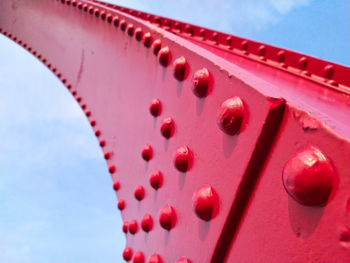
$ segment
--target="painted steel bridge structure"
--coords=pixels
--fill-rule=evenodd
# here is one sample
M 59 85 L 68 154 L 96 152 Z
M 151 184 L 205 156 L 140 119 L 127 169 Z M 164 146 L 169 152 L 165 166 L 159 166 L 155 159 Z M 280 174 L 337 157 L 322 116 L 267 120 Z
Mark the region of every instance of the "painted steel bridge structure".
M 127 242 L 123 255 L 124 260 L 136 263 L 184 262 L 350 262 L 350 68 L 300 53 L 171 19 L 98 1 L 82 0 L 0 0 L 0 32 L 35 56 L 62 81 L 86 115 L 104 153 L 121 213 Z

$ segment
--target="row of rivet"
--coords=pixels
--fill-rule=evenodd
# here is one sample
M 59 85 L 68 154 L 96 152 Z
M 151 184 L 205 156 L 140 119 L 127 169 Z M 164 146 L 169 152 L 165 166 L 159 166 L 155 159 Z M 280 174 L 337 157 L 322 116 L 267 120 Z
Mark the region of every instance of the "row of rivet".
M 196 26 L 192 26 L 187 24 L 181 24 L 181 23 L 158 17 L 154 17 L 150 15 L 141 12 L 137 12 L 133 10 L 113 5 L 108 5 L 108 6 L 130 14 L 135 16 L 146 20 L 156 24 L 159 26 L 163 26 L 166 30 L 172 30 L 178 33 L 183 33 L 183 27 L 186 34 L 191 37 L 201 37 L 203 41 L 209 40 L 213 41 L 215 45 L 221 44 L 227 46 L 228 50 L 233 50 L 235 41 L 233 36 L 226 36 L 225 40 L 221 40 L 220 36 L 222 33 L 213 32 L 211 36 L 208 40 L 207 31 L 204 29 L 199 29 Z M 334 66 L 329 64 L 324 66 L 323 73 L 323 77 L 326 82 L 334 86 L 338 86 L 338 83 L 332 79 L 334 72 Z M 307 69 L 308 63 L 308 59 L 305 57 L 301 57 L 298 62 L 298 68 L 304 76 L 312 77 L 312 75 Z M 288 66 L 285 62 L 286 55 L 286 51 L 281 50 L 276 53 L 276 59 L 268 58 L 279 63 L 282 68 L 288 68 Z M 242 51 L 245 56 L 251 54 L 248 51 L 249 44 L 248 40 L 241 40 L 238 44 L 238 49 Z M 266 54 L 267 48 L 264 44 L 260 44 L 257 50 L 256 54 L 261 60 L 266 61 Z M 198 36 L 195 35 L 195 28 L 198 29 Z M 102 5 L 106 3 L 101 2 Z
M 127 261 L 133 260 L 133 263 L 144 263 L 145 261 L 145 257 L 143 252 L 141 251 L 136 251 L 134 254 L 132 248 L 128 247 L 126 247 L 123 252 L 123 258 Z M 163 260 L 159 254 L 155 253 L 156 254 L 153 254 L 149 257 L 147 262 L 150 263 L 163 263 Z M 183 257 L 179 259 L 174 263 L 191 263 L 191 261 L 185 257 Z

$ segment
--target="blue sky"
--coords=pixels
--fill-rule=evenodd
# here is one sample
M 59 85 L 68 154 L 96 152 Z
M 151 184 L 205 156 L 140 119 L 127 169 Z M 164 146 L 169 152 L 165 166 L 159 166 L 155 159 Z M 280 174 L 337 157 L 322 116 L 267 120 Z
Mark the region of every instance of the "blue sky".
M 102 153 L 87 120 L 72 97 L 54 75 L 30 54 L 3 36 L 0 36 L 0 139 L 0 263 L 21 262 L 122 262 L 121 255 L 125 240 L 121 227 L 121 219 L 116 206 L 116 200 L 111 181 Z M 240 0 L 232 1 L 138 0 L 116 1 L 111 2 L 178 19 L 299 51 L 350 66 L 350 0 L 345 0 L 299 0 L 264 0 L 258 1 Z

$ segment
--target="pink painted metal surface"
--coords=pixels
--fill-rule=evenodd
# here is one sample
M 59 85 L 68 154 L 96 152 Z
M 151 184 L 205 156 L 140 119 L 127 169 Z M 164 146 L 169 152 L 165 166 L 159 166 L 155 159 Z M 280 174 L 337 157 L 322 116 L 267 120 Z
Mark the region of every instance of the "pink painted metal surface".
M 59 77 L 81 106 L 97 136 L 113 180 L 111 188 L 115 190 L 118 200 L 116 207 L 121 211 L 124 224 L 121 230 L 126 234 L 127 242 L 123 255 L 125 261 L 142 262 L 350 262 L 350 91 L 349 68 L 294 52 L 169 19 L 96 1 L 47 1 L 11 0 L 0 2 L 0 24 L 1 32 L 31 52 Z

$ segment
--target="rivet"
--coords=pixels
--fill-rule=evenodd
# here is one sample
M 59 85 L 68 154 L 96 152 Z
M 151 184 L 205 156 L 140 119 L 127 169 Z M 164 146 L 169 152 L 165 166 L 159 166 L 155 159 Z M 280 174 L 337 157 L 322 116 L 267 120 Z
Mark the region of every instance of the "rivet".
M 160 255 L 156 254 L 153 254 L 149 257 L 148 262 L 149 263 L 163 263 L 163 261 Z
M 113 188 L 116 192 L 117 191 L 120 189 L 120 185 L 119 181 L 115 181 L 113 184 Z
M 125 31 L 127 26 L 127 24 L 125 20 L 122 20 L 120 23 L 120 29 L 123 31 Z
M 77 102 L 81 102 L 82 100 L 81 96 L 77 96 L 76 98 Z
M 145 260 L 144 255 L 141 251 L 136 251 L 138 252 L 135 252 L 133 259 L 133 263 L 144 263 Z
M 176 216 L 174 208 L 169 205 L 165 205 L 160 211 L 159 216 L 159 222 L 162 227 L 163 228 L 169 231 L 175 226 L 176 222 Z
M 169 65 L 171 53 L 170 54 L 170 50 L 168 46 L 164 47 L 159 50 L 158 57 L 159 62 L 163 67 L 167 67 Z
M 93 118 L 90 122 L 91 126 L 95 126 L 96 124 L 96 122 Z
M 134 235 L 137 233 L 138 229 L 138 225 L 136 220 L 134 219 L 132 220 L 130 220 L 128 224 L 128 229 L 131 234 Z
M 137 28 L 135 31 L 135 38 L 137 41 L 141 41 L 142 40 L 143 32 L 141 28 Z
M 332 190 L 334 183 L 334 169 L 329 161 L 319 149 L 310 146 L 300 150 L 291 157 L 284 166 L 282 177 L 284 186 L 288 194 L 299 203 L 306 206 L 320 206 L 326 203 Z
M 152 147 L 148 144 L 146 144 L 142 149 L 141 154 L 142 158 L 146 161 L 147 161 L 147 162 L 151 160 L 153 156 L 153 151 Z
M 144 34 L 143 39 L 143 43 L 145 47 L 149 48 L 151 45 L 152 41 L 152 37 L 151 33 L 147 32 L 148 33 Z
M 220 129 L 224 132 L 229 135 L 234 135 L 238 133 L 241 128 L 242 122 L 243 122 L 244 112 L 244 106 L 242 100 L 238 97 L 235 97 L 228 99 L 221 104 L 218 110 L 217 117 L 217 123 Z
M 350 249 L 350 229 L 347 227 L 342 227 L 338 232 L 340 245 L 347 249 Z
M 94 7 L 93 6 L 89 6 L 88 10 L 89 14 L 93 14 L 94 11 Z
M 154 54 L 157 55 L 161 48 L 161 41 L 162 40 L 159 39 L 155 40 L 152 44 L 152 49 Z
M 134 32 L 134 28 L 133 24 L 129 24 L 127 27 L 127 33 L 129 36 L 133 36 Z
M 334 71 L 334 69 L 333 65 L 328 65 L 326 66 L 325 66 L 323 71 L 324 73 L 324 77 L 327 79 L 331 79 L 333 75 Z
M 153 226 L 153 220 L 151 215 L 149 214 L 145 214 L 142 219 L 141 222 L 141 227 L 143 230 L 144 231 L 148 233 L 148 232 L 152 230 Z
M 244 51 L 245 54 L 249 53 L 247 52 L 248 46 L 248 41 L 247 40 L 243 40 L 241 43 L 241 47 L 242 51 Z
M 102 147 L 104 147 L 106 145 L 106 141 L 102 139 L 99 141 L 99 145 Z
M 231 36 L 228 36 L 226 39 L 226 44 L 230 50 L 231 48 L 232 50 L 232 45 L 233 41 Z
M 82 103 L 80 104 L 82 109 L 85 110 L 87 106 L 85 103 Z M 67 87 L 69 90 L 68 86 Z
M 187 62 L 185 58 L 184 57 L 180 57 L 175 60 L 173 65 L 174 69 L 174 73 L 173 71 L 174 76 L 177 80 L 182 81 L 184 80 L 186 76 L 187 66 Z
M 101 131 L 98 129 L 96 129 L 95 132 L 95 136 L 99 137 L 101 135 Z
M 80 1 L 77 5 L 78 9 L 80 9 L 81 10 L 83 5 Z
M 188 258 L 184 257 L 183 257 L 179 259 L 174 263 L 192 263 Z
M 258 49 L 258 54 L 260 58 L 264 60 L 265 58 L 266 49 L 265 45 L 260 45 Z
M 125 207 L 125 201 L 121 199 L 119 200 L 118 201 L 117 205 L 118 209 L 122 211 Z
M 199 33 L 203 40 L 205 40 L 205 33 L 206 33 L 205 29 L 200 29 Z
M 104 20 L 106 19 L 106 14 L 103 10 L 100 15 L 101 19 Z
M 218 33 L 214 32 L 212 35 L 212 38 L 216 45 L 220 44 L 219 43 L 219 37 Z
M 86 12 L 88 9 L 88 5 L 87 4 L 83 4 L 83 10 Z
M 77 3 L 76 0 L 72 0 L 72 6 L 76 7 Z
M 185 32 L 191 36 L 193 35 L 193 29 L 190 25 L 186 25 L 185 28 Z
M 113 25 L 116 27 L 118 27 L 119 23 L 119 17 L 118 16 L 114 16 L 113 19 Z
M 288 66 L 284 63 L 286 54 L 284 50 L 280 50 L 277 54 L 277 60 L 281 65 L 281 66 L 286 68 Z
M 126 235 L 128 232 L 128 223 L 129 222 L 125 221 L 122 226 L 122 230 Z
M 130 261 L 132 258 L 133 252 L 132 254 L 132 249 L 130 247 L 126 247 L 123 252 L 123 259 L 127 261 Z
M 149 179 L 150 181 L 151 186 L 156 190 L 158 190 L 162 185 L 163 180 L 163 176 L 161 172 L 162 171 L 156 170 L 154 170 L 151 174 Z
M 166 117 L 161 123 L 160 131 L 161 131 L 162 136 L 168 139 L 173 136 L 174 131 L 175 127 L 174 120 L 170 117 Z
M 91 111 L 90 110 L 86 110 L 85 112 L 86 116 L 89 116 L 87 117 L 91 116 Z
M 110 152 L 106 152 L 104 153 L 104 157 L 106 160 L 110 159 L 111 155 Z
M 306 57 L 301 57 L 298 62 L 298 66 L 300 70 L 306 70 L 308 63 L 308 61 Z
M 59 72 L 57 72 L 56 76 L 59 78 L 63 75 Z
M 94 12 L 96 17 L 99 17 L 100 13 L 99 9 L 97 8 L 95 8 Z
M 108 23 L 112 23 L 113 19 L 112 14 L 109 13 L 109 15 L 108 13 L 106 19 Z
M 109 173 L 111 173 L 111 174 L 115 173 L 116 169 L 117 168 L 113 165 L 110 165 L 108 169 Z
M 64 85 L 67 81 L 67 79 L 63 77 L 61 80 Z
M 210 221 L 213 217 L 214 215 L 214 210 L 217 206 L 218 202 L 217 196 L 212 187 L 208 185 L 206 185 L 202 187 L 197 189 L 194 193 L 192 197 L 193 207 L 193 209 L 196 215 L 201 219 L 206 221 Z
M 161 103 L 159 99 L 156 98 L 152 100 L 149 107 L 149 110 L 152 116 L 156 117 L 160 115 L 161 111 Z
M 176 151 L 174 155 L 174 164 L 175 168 L 181 172 L 186 172 L 191 168 L 193 160 L 193 155 L 191 151 L 188 146 L 180 146 Z
M 135 187 L 134 191 L 134 195 L 136 199 L 136 200 L 140 201 L 144 199 L 145 194 L 145 190 L 143 186 L 141 185 L 139 185 Z
M 193 79 L 193 88 L 192 90 L 195 95 L 200 98 L 202 98 L 206 96 L 209 88 L 209 81 L 210 77 L 209 72 L 206 68 L 203 68 L 195 72 Z

